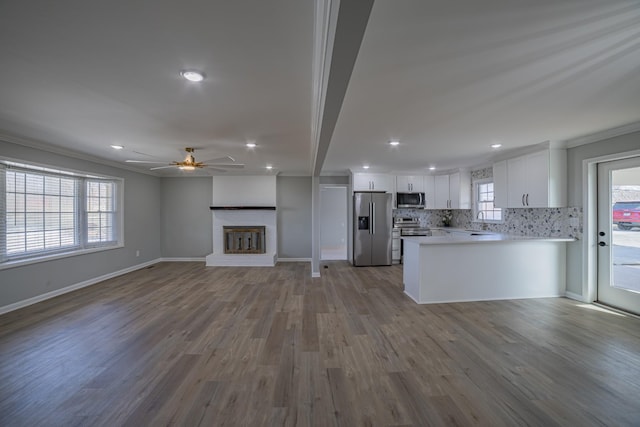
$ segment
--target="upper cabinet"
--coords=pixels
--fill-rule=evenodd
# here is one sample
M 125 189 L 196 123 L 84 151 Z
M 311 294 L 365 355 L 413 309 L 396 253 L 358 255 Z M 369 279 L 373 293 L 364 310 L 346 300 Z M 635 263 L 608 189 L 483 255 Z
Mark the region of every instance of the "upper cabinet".
M 368 173 L 353 173 L 353 191 L 380 191 L 394 193 L 393 176 L 384 174 Z
M 436 175 L 434 178 L 434 209 L 470 209 L 471 205 L 471 180 L 469 171 L 461 171 L 447 175 Z
M 398 175 L 400 176 L 396 176 L 396 192 L 425 192 L 424 185 L 424 176 L 402 176 Z
M 499 162 L 494 164 L 494 176 L 495 206 L 503 208 L 515 208 L 526 207 L 539 208 L 562 207 L 566 206 L 566 149 L 548 149 Z

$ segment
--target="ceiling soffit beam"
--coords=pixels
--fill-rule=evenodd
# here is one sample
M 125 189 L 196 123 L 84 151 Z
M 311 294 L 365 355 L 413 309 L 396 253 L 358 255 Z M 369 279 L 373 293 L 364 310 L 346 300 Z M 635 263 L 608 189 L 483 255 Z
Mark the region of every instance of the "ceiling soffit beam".
M 316 21 L 314 47 L 314 61 L 312 121 L 312 172 L 315 177 L 320 175 L 337 121 L 373 5 L 373 0 L 352 1 L 348 0 L 318 0 L 316 4 Z

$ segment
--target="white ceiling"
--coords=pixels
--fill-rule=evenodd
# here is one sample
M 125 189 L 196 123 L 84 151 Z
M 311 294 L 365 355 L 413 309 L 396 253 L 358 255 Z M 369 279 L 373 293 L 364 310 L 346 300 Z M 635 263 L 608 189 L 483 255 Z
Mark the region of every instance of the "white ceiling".
M 267 163 L 275 167 L 274 173 L 311 174 L 316 147 L 312 134 L 314 19 L 314 0 L 242 0 L 230 2 L 180 1 L 129 2 L 43 1 L 0 1 L 0 132 L 124 164 L 125 159 L 180 161 L 183 147 L 196 147 L 197 161 L 229 155 L 247 166 L 243 173 L 264 173 Z M 333 47 L 334 63 L 345 62 L 344 54 L 356 61 L 341 104 L 331 106 L 337 118 L 322 169 L 323 173 L 340 173 L 369 163 L 372 171 L 425 171 L 431 164 L 443 169 L 484 163 L 496 154 L 488 146 L 499 141 L 508 150 L 548 141 L 566 140 L 640 121 L 640 6 L 637 1 L 549 0 L 522 2 L 489 0 L 437 1 L 409 0 L 379 0 L 374 2 L 359 53 Z M 200 86 L 180 79 L 179 71 L 186 68 L 202 69 L 208 77 Z M 349 33 L 354 16 L 338 18 L 336 32 Z M 401 146 L 392 149 L 386 142 L 397 137 Z M 243 144 L 254 140 L 259 146 L 251 151 Z M 124 144 L 122 152 L 111 150 L 109 144 Z M 331 137 L 332 123 L 322 125 Z M 183 173 L 171 170 L 160 172 L 164 175 Z

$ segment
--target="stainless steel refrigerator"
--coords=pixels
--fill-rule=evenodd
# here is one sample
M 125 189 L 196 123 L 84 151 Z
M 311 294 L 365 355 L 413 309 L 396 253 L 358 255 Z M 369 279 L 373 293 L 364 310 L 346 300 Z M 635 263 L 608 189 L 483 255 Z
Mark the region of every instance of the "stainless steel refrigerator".
M 392 193 L 356 192 L 354 196 L 354 211 L 353 262 L 355 266 L 392 265 Z

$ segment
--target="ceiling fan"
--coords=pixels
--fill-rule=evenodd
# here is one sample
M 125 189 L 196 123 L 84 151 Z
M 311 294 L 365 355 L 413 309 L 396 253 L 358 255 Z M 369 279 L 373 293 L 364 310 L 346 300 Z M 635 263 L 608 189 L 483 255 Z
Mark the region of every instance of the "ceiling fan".
M 226 172 L 226 169 L 240 169 L 244 168 L 244 164 L 235 163 L 235 159 L 229 156 L 226 156 L 201 162 L 196 161 L 193 155 L 195 149 L 188 146 L 185 150 L 187 154 L 184 160 L 180 161 L 174 161 L 169 163 L 165 162 L 137 160 L 127 160 L 124 162 L 131 163 L 160 164 L 165 164 L 162 166 L 151 167 L 150 170 L 155 170 L 171 168 L 177 168 L 184 171 L 192 171 L 196 169 L 200 169 L 205 168 L 222 172 Z

